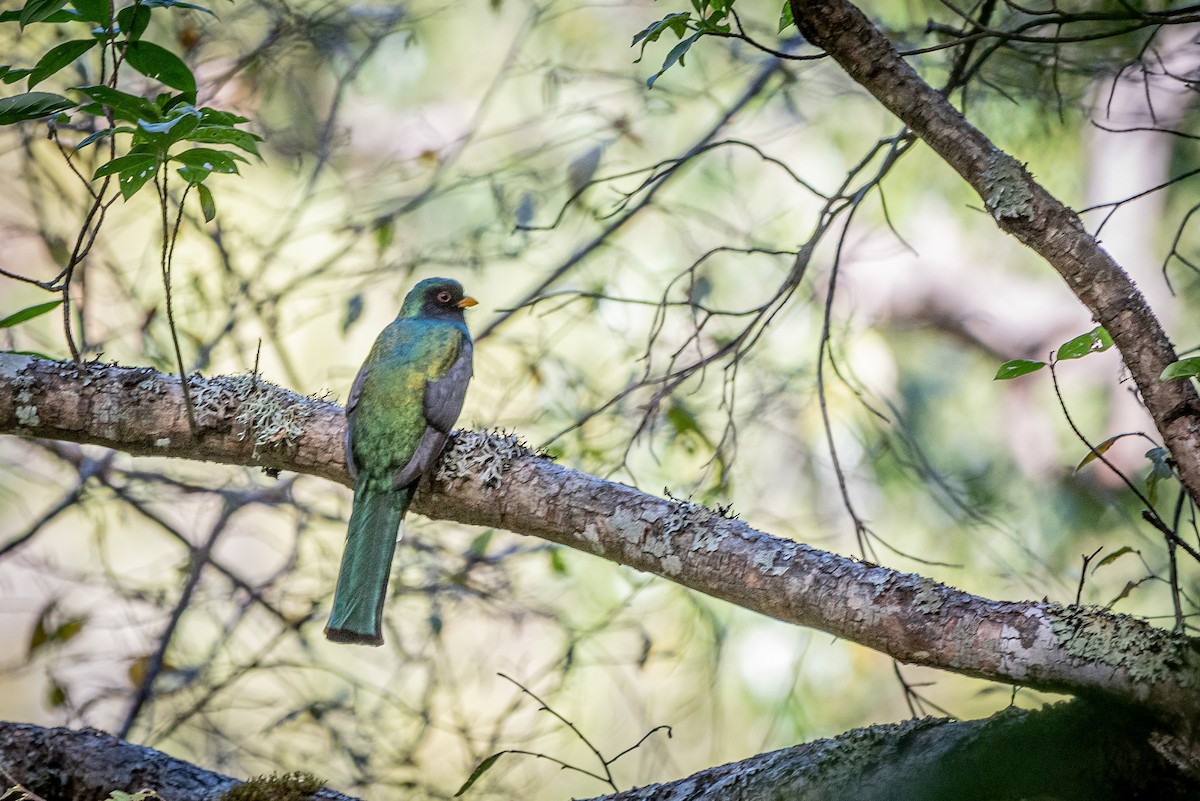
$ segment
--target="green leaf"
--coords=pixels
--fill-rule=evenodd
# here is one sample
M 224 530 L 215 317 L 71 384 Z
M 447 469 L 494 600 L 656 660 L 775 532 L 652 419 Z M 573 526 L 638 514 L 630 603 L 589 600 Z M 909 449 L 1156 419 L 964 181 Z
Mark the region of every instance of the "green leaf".
M 41 610 L 30 638 L 28 652 L 30 658 L 36 654 L 41 648 L 57 643 L 65 643 L 74 638 L 82 630 L 88 619 L 84 617 L 71 617 L 58 624 L 51 629 L 51 619 L 56 617 L 57 601 L 51 601 Z
M 47 693 L 47 704 L 53 708 L 60 708 L 66 705 L 68 699 L 67 690 L 56 681 L 51 678 Z
M 156 120 L 161 119 L 161 115 L 156 105 L 151 101 L 140 96 L 131 94 L 103 85 L 78 87 L 76 90 L 112 110 L 114 118 L 133 123 L 143 119 Z
M 1125 437 L 1131 435 L 1126 433 L 1113 436 L 1095 446 L 1079 463 L 1075 468 L 1074 472 L 1077 472 L 1094 460 L 1105 454 L 1116 442 Z
M 200 11 L 211 15 L 215 17 L 215 13 L 206 7 L 179 0 L 142 0 L 142 4 L 151 8 L 161 7 L 168 8 L 179 8 Z
M 1152 467 L 1146 481 L 1148 499 L 1153 506 L 1157 501 L 1157 495 L 1158 483 L 1163 480 L 1173 478 L 1174 474 L 1170 461 L 1171 455 L 1167 448 L 1159 446 L 1148 450 L 1144 455 L 1151 461 Z
M 784 0 L 779 20 L 778 31 L 780 34 L 786 29 L 795 24 L 791 6 L 789 0 Z
M 1200 357 L 1192 357 L 1184 359 L 1178 360 L 1168 365 L 1162 372 L 1160 376 L 1160 381 L 1169 381 L 1196 377 L 1200 375 Z
M 98 167 L 92 177 L 95 179 L 129 170 L 141 169 L 155 166 L 158 158 L 154 154 L 138 152 L 115 158 Z
M 230 112 L 222 111 L 206 107 L 200 109 L 202 117 L 202 125 L 230 126 L 243 123 L 248 122 L 248 118 Z
M 39 22 L 51 24 L 58 24 L 76 21 L 81 19 L 78 13 L 71 9 L 63 9 L 52 14 L 44 19 L 38 20 Z M 17 9 L 0 12 L 0 23 L 19 21 L 22 13 L 22 9 Z
M 1045 362 L 1020 359 L 1015 359 L 1002 364 L 995 375 L 993 380 L 1008 380 L 1034 372 L 1045 366 Z
M 216 217 L 216 206 L 210 189 L 205 185 L 201 183 L 196 183 L 195 185 L 204 218 L 206 222 L 210 222 Z
M 11 84 L 16 82 L 27 76 L 33 72 L 33 68 L 15 68 L 7 66 L 0 66 L 0 81 L 6 84 Z
M 199 112 L 189 105 L 185 105 L 174 108 L 169 119 L 159 122 L 152 122 L 140 119 L 137 124 L 141 132 L 149 136 L 143 137 L 159 144 L 162 149 L 189 136 L 199 124 L 200 117 Z
M 1094 352 L 1102 352 L 1108 350 L 1114 343 L 1103 327 L 1097 327 L 1091 331 L 1076 337 L 1061 345 L 1055 357 L 1059 360 L 1077 359 Z
M 671 67 L 677 62 L 682 66 L 684 65 L 684 57 L 690 48 L 700 37 L 702 33 L 696 33 L 679 42 L 668 54 L 659 72 L 647 79 L 647 84 L 648 88 L 652 88 L 656 80 L 660 77 Z
M 29 0 L 21 10 L 19 14 L 19 22 L 21 28 L 34 23 L 45 21 L 66 5 L 66 0 Z
M 145 3 L 137 3 L 120 10 L 117 15 L 117 21 L 120 29 L 126 36 L 128 40 L 132 42 L 140 39 L 148 26 L 151 18 L 150 8 Z
M 77 151 L 86 147 L 117 132 L 129 132 L 134 130 L 126 127 L 119 127 L 117 128 L 107 128 L 95 131 L 76 144 L 74 148 Z
M 216 144 L 228 144 L 239 148 L 257 157 L 262 158 L 255 142 L 262 141 L 262 137 L 247 131 L 243 131 L 231 128 L 202 125 L 187 136 L 188 141 L 199 143 Z
M 658 41 L 661 35 L 668 30 L 673 30 L 681 39 L 687 29 L 687 23 L 690 18 L 689 12 L 678 12 L 667 15 L 663 18 L 652 23 L 634 36 L 631 45 L 635 46 L 640 42 L 650 43 Z
M 41 92 L 29 92 L 0 100 L 0 125 L 7 125 L 22 121 L 42 118 L 71 107 L 77 105 L 66 98 L 56 94 Z
M 488 546 L 494 535 L 494 531 L 489 529 L 476 536 L 468 547 L 468 552 L 473 556 L 480 558 L 484 557 Z
M 1110 564 L 1126 554 L 1135 552 L 1133 548 L 1129 546 L 1124 546 L 1107 555 L 1096 564 L 1092 570 L 1093 576 L 1099 568 Z
M 177 56 L 159 45 L 139 40 L 129 43 L 125 50 L 127 63 L 140 73 L 187 94 L 194 101 L 196 90 L 195 78 L 188 66 Z
M 548 557 L 551 569 L 556 574 L 562 576 L 566 576 L 569 572 L 567 564 L 562 552 L 563 549 L 556 547 L 551 547 L 548 552 Z
M 106 25 L 110 22 L 110 4 L 108 0 L 70 0 L 71 4 L 77 11 L 81 19 Z
M 31 306 L 9 315 L 0 320 L 0 329 L 12 327 L 45 314 L 58 307 L 62 302 L 62 300 L 55 300 Z
M 142 151 L 130 153 L 114 159 L 100 166 L 93 175 L 95 179 L 114 174 L 118 174 L 118 184 L 125 200 L 129 199 L 157 174 L 159 159 L 156 154 Z
M 235 153 L 207 148 L 193 148 L 172 156 L 170 160 L 178 162 L 194 170 L 199 171 L 225 173 L 238 173 L 236 161 L 246 162 L 246 159 Z
M 372 229 L 374 236 L 377 253 L 381 255 L 393 244 L 395 235 L 395 218 L 391 215 L 385 215 L 375 219 L 372 224 Z
M 346 302 L 341 327 L 341 331 L 343 335 L 359 320 L 362 314 L 364 303 L 363 294 L 359 292 L 350 297 Z
M 99 42 L 95 38 L 86 40 L 74 40 L 63 43 L 46 52 L 33 69 L 29 76 L 28 86 L 31 90 L 34 86 L 70 64 L 94 47 Z
M 466 793 L 475 782 L 494 765 L 505 752 L 500 752 L 487 757 L 478 765 L 465 782 L 455 794 L 455 797 L 459 797 Z

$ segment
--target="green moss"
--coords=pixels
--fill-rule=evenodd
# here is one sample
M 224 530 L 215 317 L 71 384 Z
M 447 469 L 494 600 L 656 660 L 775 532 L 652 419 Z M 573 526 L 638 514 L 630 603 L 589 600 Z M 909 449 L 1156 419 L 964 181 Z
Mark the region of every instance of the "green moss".
M 306 801 L 323 787 L 325 783 L 310 773 L 297 772 L 256 777 L 235 786 L 219 797 L 219 801 Z

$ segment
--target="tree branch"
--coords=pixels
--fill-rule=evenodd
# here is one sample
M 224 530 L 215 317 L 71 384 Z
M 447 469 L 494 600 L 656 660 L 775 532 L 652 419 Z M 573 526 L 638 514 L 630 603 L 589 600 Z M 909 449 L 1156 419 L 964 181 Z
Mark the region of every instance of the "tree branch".
M 1200 788 L 1196 775 L 1155 750 L 1145 723 L 1105 708 L 1074 702 L 1032 711 L 1008 708 L 987 719 L 961 722 L 928 718 L 853 730 L 830 739 L 822 739 L 706 769 L 681 780 L 630 790 L 590 801 L 777 801 L 822 801 L 851 798 L 857 801 L 953 801 L 976 798 L 1004 801 L 1033 798 L 1121 799 L 1139 797 L 1177 799 L 1191 798 Z
M 1200 784 L 1195 765 L 1180 760 L 1157 739 L 1150 722 L 1121 710 L 1076 701 L 1035 711 L 1008 708 L 985 720 L 959 722 L 928 718 L 874 726 L 706 769 L 686 778 L 599 797 L 591 801 L 765 801 L 782 798 L 799 801 L 851 798 L 861 801 L 929 801 L 984 797 L 997 801 L 1014 801 L 1031 797 L 1108 799 L 1131 798 L 1183 799 L 1196 797 Z M 214 801 L 240 782 L 143 746 L 132 744 L 93 729 L 76 730 L 0 722 L 0 764 L 13 780 L 49 801 L 102 801 L 115 789 L 130 793 L 149 787 L 169 801 Z M 308 798 L 324 801 L 356 801 L 324 787 Z M 255 797 L 281 797 L 260 791 Z
M 1124 271 L 1085 229 L 1077 214 L 1046 191 L 1016 160 L 998 148 L 900 57 L 890 41 L 848 0 L 789 0 L 798 28 L 808 41 L 826 51 L 857 82 L 900 119 L 976 190 L 999 227 L 1045 258 L 1114 340 L 1158 429 L 1177 464 L 1180 477 L 1193 501 L 1200 503 L 1200 399 L 1190 381 L 1159 381 L 1163 369 L 1177 358 L 1172 345 L 1142 295 Z
M 1200 719 L 1200 656 L 1188 641 L 1130 617 L 1047 602 L 999 602 L 975 596 L 922 577 L 854 560 L 769 535 L 699 505 L 651 496 L 631 487 L 570 470 L 532 453 L 513 437 L 458 431 L 431 485 L 421 487 L 412 508 L 427 516 L 533 535 L 618 562 L 783 621 L 823 630 L 906 662 L 1043 690 L 1097 696 L 1143 707 L 1186 736 Z M 53 362 L 0 353 L 0 432 L 102 445 L 137 455 L 149 454 L 296 471 L 350 484 L 342 453 L 344 422 L 340 406 L 304 397 L 248 376 L 188 379 L 197 413 L 197 437 L 190 441 L 179 379 L 145 368 Z
M 132 793 L 148 788 L 156 791 L 157 797 L 171 801 L 215 801 L 243 782 L 205 769 L 150 748 L 130 743 L 96 729 L 45 728 L 33 725 L 0 721 L 0 764 L 10 779 L 0 778 L 0 791 L 8 789 L 13 779 L 47 801 L 108 801 L 113 791 Z M 286 796 L 311 798 L 315 801 L 358 801 L 351 797 L 323 788 L 308 796 Z M 258 798 L 274 797 L 264 791 Z

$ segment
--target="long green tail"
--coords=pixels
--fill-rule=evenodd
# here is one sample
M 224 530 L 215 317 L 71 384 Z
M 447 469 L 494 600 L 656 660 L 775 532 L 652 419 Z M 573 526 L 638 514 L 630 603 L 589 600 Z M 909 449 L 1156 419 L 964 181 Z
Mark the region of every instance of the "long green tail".
M 357 487 L 330 618 L 325 630 L 325 636 L 332 641 L 376 646 L 382 645 L 381 621 L 399 526 L 413 494 L 413 489 L 383 490 L 368 485 L 366 478 L 361 478 Z

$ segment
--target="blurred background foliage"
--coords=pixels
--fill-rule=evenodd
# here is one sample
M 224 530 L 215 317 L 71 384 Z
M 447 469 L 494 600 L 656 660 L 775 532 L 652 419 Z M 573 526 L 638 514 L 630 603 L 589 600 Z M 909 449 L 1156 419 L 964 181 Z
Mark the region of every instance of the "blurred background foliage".
M 342 399 L 371 342 L 415 280 L 437 274 L 459 278 L 475 298 L 476 372 L 461 425 L 513 429 L 572 467 L 678 497 L 725 505 L 762 531 L 924 574 L 994 599 L 1081 600 L 1173 624 L 1166 549 L 1115 476 L 1097 463 L 1072 471 L 1088 450 L 1070 431 L 1047 372 L 993 384 L 996 367 L 1008 358 L 1038 358 L 1094 325 L 1052 271 L 997 230 L 968 188 L 825 59 L 780 62 L 743 38 L 706 38 L 647 90 L 675 38 L 668 33 L 636 62 L 632 34 L 685 4 L 578 3 L 550 0 L 404 4 L 243 0 L 157 16 L 145 37 L 182 55 L 198 76 L 200 102 L 250 117 L 265 159 L 215 186 L 216 221 L 188 209 L 174 264 L 174 308 L 186 364 L 207 374 L 251 372 L 298 390 Z M 621 789 L 916 711 L 974 717 L 1044 696 L 894 664 L 870 651 L 751 614 L 611 563 L 514 535 L 414 519 L 400 548 L 383 649 L 333 646 L 321 638 L 351 494 L 320 480 L 6 438 L 0 448 L 0 716 L 48 724 L 95 725 L 236 776 L 307 768 L 347 792 L 449 797 L 489 753 L 520 748 L 604 775 L 589 747 L 519 687 L 535 692 L 611 759 L 658 725 L 668 725 L 610 767 Z M 1073 208 L 1118 202 L 1195 169 L 1191 84 L 1200 59 L 1191 27 L 1121 26 L 1098 15 L 1060 30 L 1077 42 L 980 41 L 960 98 L 968 116 Z M 158 266 L 160 237 L 153 196 L 116 203 L 71 290 L 84 357 L 175 370 Z M 40 124 L 0 130 L 0 269 L 39 280 L 53 276 L 68 256 L 90 198 Z M 1186 350 L 1200 337 L 1195 316 L 1194 180 L 1084 216 L 1145 290 L 1174 340 Z M 1059 366 L 1063 403 L 1091 442 L 1151 427 L 1111 351 Z M 510 754 L 469 791 L 477 797 L 566 798 L 614 789 L 550 761 Z M 942 44 L 965 25 L 949 4 L 884 2 L 869 7 L 903 50 Z M 791 29 L 778 34 L 778 5 L 742 1 L 739 28 L 766 47 L 811 57 Z M 27 65 L 63 38 L 62 25 L 0 26 L 0 51 Z M 54 314 L 2 331 L 4 348 L 68 355 Z M 1125 437 L 1107 455 L 1139 485 L 1149 471 L 1147 439 Z M 935 86 L 951 76 L 962 45 L 912 57 Z M 3 315 L 51 297 L 29 284 L 2 278 Z M 1014 32 L 1031 19 L 1030 10 L 1000 5 L 990 27 Z M 1191 619 L 1199 589 L 1195 565 L 1181 565 L 1182 610 Z M 94 82 L 83 59 L 50 90 Z M 1130 13 L 1130 3 L 1082 3 L 1071 11 Z M 1168 518 L 1178 489 L 1163 485 L 1157 503 Z M 75 156 L 87 175 L 101 157 L 95 148 Z M 793 270 L 806 242 L 814 246 L 805 271 Z

